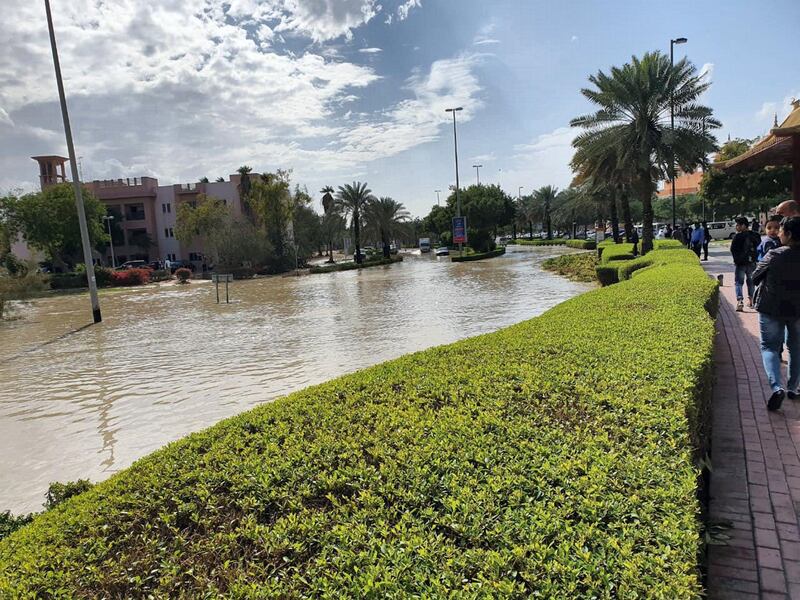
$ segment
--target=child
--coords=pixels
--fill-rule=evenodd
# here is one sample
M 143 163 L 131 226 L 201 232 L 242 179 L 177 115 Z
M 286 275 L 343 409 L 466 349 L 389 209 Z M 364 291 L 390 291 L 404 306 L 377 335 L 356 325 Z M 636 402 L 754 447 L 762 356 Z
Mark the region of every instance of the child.
M 766 235 L 761 238 L 761 242 L 757 249 L 758 253 L 758 260 L 762 261 L 768 252 L 773 249 L 781 246 L 779 235 L 780 225 L 782 218 L 778 215 L 774 215 L 769 217 L 765 225 L 765 229 Z

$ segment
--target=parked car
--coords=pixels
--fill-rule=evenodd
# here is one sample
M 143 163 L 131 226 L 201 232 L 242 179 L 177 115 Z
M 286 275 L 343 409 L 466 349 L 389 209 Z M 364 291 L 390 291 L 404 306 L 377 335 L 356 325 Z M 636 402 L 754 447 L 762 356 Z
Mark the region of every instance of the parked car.
M 442 246 L 444 247 L 437 247 L 435 250 L 435 255 L 438 256 L 448 256 L 449 254 L 449 249 L 450 248 Z
M 118 267 L 118 270 L 141 269 L 139 268 L 149 269 L 151 268 L 147 262 L 143 260 L 130 260 L 132 261 L 127 261 Z

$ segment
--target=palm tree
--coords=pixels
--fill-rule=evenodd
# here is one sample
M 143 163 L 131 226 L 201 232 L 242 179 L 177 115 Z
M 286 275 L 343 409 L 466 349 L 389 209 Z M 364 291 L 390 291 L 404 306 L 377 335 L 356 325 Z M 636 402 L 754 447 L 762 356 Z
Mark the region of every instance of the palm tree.
M 322 203 L 324 214 L 328 214 L 334 206 L 334 188 L 329 185 L 325 185 L 320 191 L 321 194 L 323 194 Z
M 551 241 L 552 237 L 551 210 L 552 203 L 556 198 L 558 194 L 558 189 L 549 185 L 539 188 L 533 192 L 533 197 L 543 208 L 543 228 L 545 228 L 547 232 L 547 239 Z
M 335 206 L 343 215 L 351 217 L 354 234 L 355 250 L 355 262 L 361 265 L 362 261 L 360 242 L 360 218 L 366 203 L 372 199 L 371 190 L 368 188 L 366 183 L 356 182 L 339 187 L 335 197 L 336 202 Z
M 215 182 L 225 182 L 225 178 L 221 176 L 215 179 Z
M 533 237 L 533 223 L 536 218 L 541 212 L 538 201 L 532 196 L 524 196 L 521 200 L 519 208 L 519 215 L 522 221 L 523 228 L 527 224 L 531 240 Z
M 252 187 L 252 183 L 249 174 L 253 171 L 250 166 L 245 165 L 238 168 L 237 171 L 240 175 L 240 181 L 238 185 L 238 191 L 242 204 L 242 208 L 245 215 L 252 218 L 252 211 L 249 202 L 250 195 Z
M 651 52 L 620 67 L 613 67 L 609 76 L 601 71 L 588 78 L 593 87 L 583 89 L 582 94 L 599 108 L 597 112 L 572 119 L 571 126 L 585 129 L 574 139 L 573 146 L 583 153 L 584 159 L 600 163 L 608 152 L 616 153 L 617 167 L 628 174 L 631 190 L 643 204 L 643 229 L 642 252 L 652 249 L 653 195 L 658 180 L 669 178 L 673 172 L 673 159 L 685 172 L 691 172 L 716 145 L 709 131 L 722 125 L 710 115 L 710 109 L 697 103 L 710 84 L 686 58 L 671 66 L 669 57 L 659 52 Z M 674 136 L 670 126 L 670 105 L 674 107 L 675 123 Z
M 390 240 L 401 231 L 411 216 L 402 203 L 396 201 L 389 197 L 381 197 L 380 199 L 372 198 L 365 206 L 365 217 L 368 224 L 376 230 L 383 246 L 383 254 L 386 259 L 390 256 Z

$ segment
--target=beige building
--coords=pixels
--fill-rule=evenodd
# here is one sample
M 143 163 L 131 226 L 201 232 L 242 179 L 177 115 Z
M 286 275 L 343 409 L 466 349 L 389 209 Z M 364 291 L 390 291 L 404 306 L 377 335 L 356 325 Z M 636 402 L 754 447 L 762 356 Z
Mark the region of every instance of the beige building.
M 242 204 L 238 191 L 241 175 L 233 174 L 224 182 L 160 185 L 157 179 L 148 177 L 90 181 L 83 184 L 107 207 L 109 217 L 113 218 L 115 264 L 119 265 L 129 260 L 144 260 L 148 262 L 159 260 L 189 260 L 198 270 L 208 263 L 199 244 L 182 245 L 175 237 L 177 207 L 183 203 L 195 203 L 201 194 L 221 199 L 229 206 L 236 216 L 242 213 Z M 32 157 L 39 165 L 41 189 L 66 181 L 65 164 L 68 159 L 60 156 L 49 155 Z M 35 258 L 23 242 L 18 241 L 11 250 L 23 259 Z M 109 266 L 112 262 L 110 246 L 100 261 Z M 259 177 L 255 172 L 250 177 Z

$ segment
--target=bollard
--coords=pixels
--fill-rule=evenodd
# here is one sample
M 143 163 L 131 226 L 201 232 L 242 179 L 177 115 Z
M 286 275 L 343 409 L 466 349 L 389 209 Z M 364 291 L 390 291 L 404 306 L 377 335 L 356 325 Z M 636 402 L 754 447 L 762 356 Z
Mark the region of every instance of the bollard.
M 718 274 L 717 277 L 720 287 L 724 286 L 723 285 L 723 278 L 724 278 L 723 274 Z

